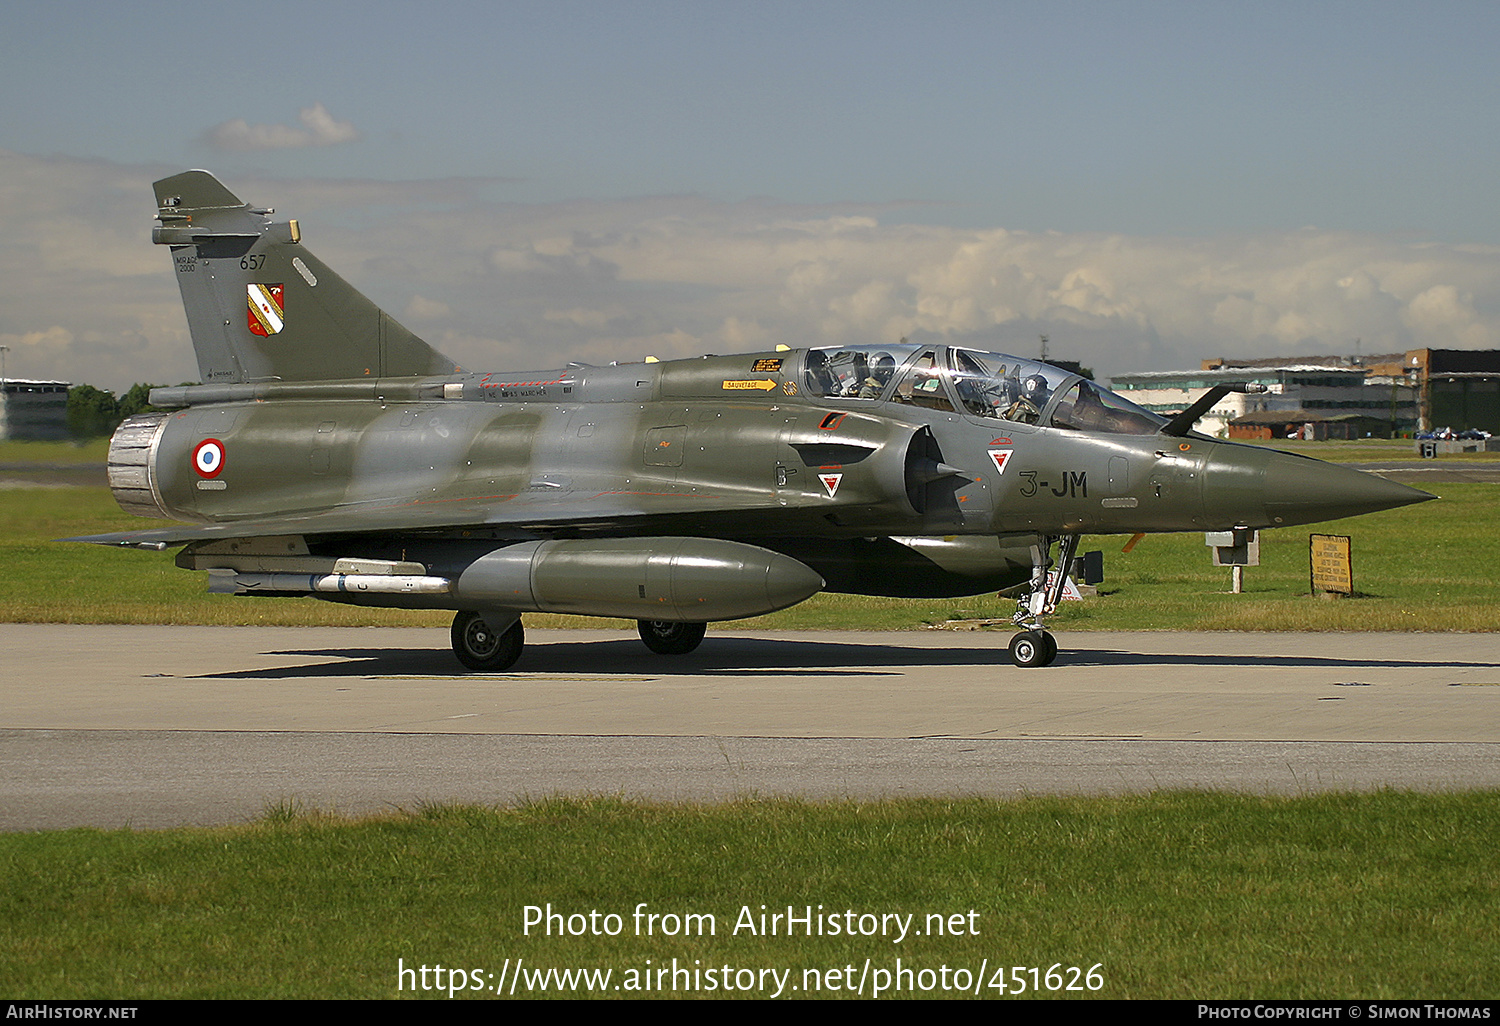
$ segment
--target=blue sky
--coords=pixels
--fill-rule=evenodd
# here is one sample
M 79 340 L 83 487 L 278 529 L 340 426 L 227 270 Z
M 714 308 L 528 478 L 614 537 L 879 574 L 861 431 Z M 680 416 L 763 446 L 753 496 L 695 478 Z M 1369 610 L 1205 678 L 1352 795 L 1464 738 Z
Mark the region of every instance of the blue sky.
M 84 296 L 87 262 L 25 258 L 58 210 L 109 206 L 116 199 L 65 194 L 140 179 L 137 206 L 118 196 L 122 245 L 128 216 L 150 220 L 149 180 L 185 167 L 207 167 L 248 200 L 276 205 L 325 232 L 321 255 L 393 245 L 413 267 L 446 266 L 453 257 L 420 230 L 422 210 L 439 209 L 496 235 L 452 242 L 489 270 L 464 287 L 372 266 L 347 275 L 427 337 L 512 360 L 535 348 L 597 356 L 655 346 L 666 356 L 771 340 L 802 344 L 864 331 L 1023 339 L 1048 329 L 1108 371 L 1146 369 L 1232 348 L 1337 351 L 1372 329 L 1371 347 L 1500 345 L 1496 267 L 1500 6 L 1492 3 L 777 3 L 89 4 L 9 3 L 0 35 L 0 149 L 11 157 L 0 180 L 0 261 L 14 278 L 0 287 L 0 340 L 35 358 L 34 376 L 62 374 L 87 334 L 96 356 L 182 329 L 161 311 L 119 327 L 120 297 Z M 953 270 L 975 246 L 991 254 L 990 279 L 1040 274 L 1050 300 L 993 294 L 981 315 L 931 316 L 941 304 L 965 304 Z M 634 266 L 616 236 L 662 237 L 736 256 L 707 277 Z M 1284 280 L 1324 261 L 1324 284 L 1371 275 L 1375 308 L 1351 299 L 1303 302 Z M 558 231 L 571 239 L 573 271 L 499 283 L 513 251 L 560 259 Z M 142 267 L 135 295 L 170 300 L 168 264 L 139 231 L 132 243 L 161 270 L 155 285 Z M 827 251 L 768 249 L 767 237 L 805 224 Z M 27 278 L 48 271 L 68 277 L 74 310 L 40 304 L 51 288 Z M 837 285 L 804 297 L 809 261 Z M 1217 292 L 1188 280 L 1200 259 L 1223 284 Z M 585 257 L 613 270 L 583 286 L 575 279 Z M 868 219 L 859 256 L 850 253 L 849 217 Z M 1074 304 L 1078 273 L 1105 301 Z M 121 349 L 109 373 L 130 376 L 130 355 Z M 1193 303 L 1207 304 L 1202 325 L 1181 315 Z M 497 289 L 511 298 L 504 312 L 486 306 Z M 1329 246 L 1309 257 L 1310 231 Z M 1143 280 L 1143 265 L 1175 280 Z

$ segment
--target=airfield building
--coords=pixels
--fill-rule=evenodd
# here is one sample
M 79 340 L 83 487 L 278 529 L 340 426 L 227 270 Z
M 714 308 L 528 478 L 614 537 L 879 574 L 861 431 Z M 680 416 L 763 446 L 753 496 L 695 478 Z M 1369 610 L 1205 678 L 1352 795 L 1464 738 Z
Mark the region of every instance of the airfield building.
M 69 437 L 67 422 L 67 406 L 69 383 L 62 381 L 36 381 L 20 379 L 7 379 L 0 386 L 0 440 L 62 440 Z
M 1220 358 L 1203 361 L 1202 370 L 1261 369 L 1293 363 L 1298 364 L 1363 369 L 1367 387 L 1407 386 L 1413 390 L 1416 406 L 1416 427 L 1422 431 L 1446 427 L 1456 431 L 1479 429 L 1500 435 L 1500 350 L 1452 350 L 1421 348 L 1398 353 L 1348 356 L 1304 356 L 1266 360 L 1253 360 Z
M 1200 370 L 1143 372 L 1113 376 L 1111 388 L 1141 406 L 1164 415 L 1180 412 L 1212 386 L 1241 381 L 1266 386 L 1262 393 L 1229 393 L 1199 421 L 1198 430 L 1219 437 L 1284 437 L 1292 431 L 1310 438 L 1389 437 L 1416 429 L 1418 418 L 1417 389 L 1403 379 L 1371 384 L 1365 368 L 1327 362 L 1271 361 L 1238 364 L 1208 360 Z M 1247 418 L 1240 431 L 1232 425 Z
M 1370 367 L 1371 374 L 1402 375 L 1416 385 L 1423 429 L 1450 428 L 1455 431 L 1478 429 L 1500 435 L 1500 350 L 1442 350 L 1422 349 L 1402 354 L 1399 368 L 1390 364 Z

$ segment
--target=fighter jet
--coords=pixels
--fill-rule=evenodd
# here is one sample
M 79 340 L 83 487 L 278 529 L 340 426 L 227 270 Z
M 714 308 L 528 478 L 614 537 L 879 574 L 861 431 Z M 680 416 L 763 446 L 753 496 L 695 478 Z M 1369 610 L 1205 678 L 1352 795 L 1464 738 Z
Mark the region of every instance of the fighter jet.
M 210 591 L 259 596 L 309 596 L 357 605 L 454 610 L 452 650 L 467 669 L 497 672 L 521 657 L 524 613 L 541 611 L 636 619 L 645 645 L 668 656 L 694 650 L 710 622 L 757 616 L 801 602 L 819 591 L 928 598 L 1012 589 L 1018 596 L 1009 656 L 1018 667 L 1051 664 L 1058 648 L 1043 619 L 1056 608 L 1069 564 L 1082 534 L 1279 528 L 1396 507 L 1433 497 L 1407 486 L 1305 457 L 1216 440 L 1191 430 L 1224 387 L 1167 420 L 1084 378 L 1044 363 L 956 345 L 875 342 L 672 360 L 514 372 L 472 372 L 435 350 L 372 303 L 303 246 L 299 223 L 243 202 L 204 170 L 158 180 L 153 242 L 170 250 L 203 383 L 152 390 L 151 403 L 171 411 L 129 418 L 112 437 L 107 464 L 111 490 L 127 512 L 187 523 L 75 540 L 148 549 L 182 546 L 176 564 L 209 573 Z

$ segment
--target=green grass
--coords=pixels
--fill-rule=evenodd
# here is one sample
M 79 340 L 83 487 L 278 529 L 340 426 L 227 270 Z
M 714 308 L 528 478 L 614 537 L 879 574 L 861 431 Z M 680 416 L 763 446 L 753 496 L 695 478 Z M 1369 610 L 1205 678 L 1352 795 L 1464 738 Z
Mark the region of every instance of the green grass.
M 1129 553 L 1122 553 L 1125 537 L 1086 538 L 1083 547 L 1105 549 L 1106 578 L 1099 600 L 1065 604 L 1052 622 L 1062 629 L 1322 630 L 1436 630 L 1491 631 L 1500 629 L 1500 595 L 1493 586 L 1493 569 L 1500 565 L 1500 539 L 1476 526 L 1500 522 L 1500 486 L 1441 482 L 1427 486 L 1441 501 L 1306 527 L 1262 532 L 1259 565 L 1245 570 L 1245 594 L 1231 595 L 1231 569 L 1213 567 L 1201 534 L 1149 535 Z M 1316 600 L 1310 596 L 1308 535 L 1315 532 L 1351 536 L 1356 598 Z
M 1425 795 L 1391 792 L 1284 799 L 1189 793 L 1117 798 L 811 803 L 749 800 L 709 807 L 651 805 L 611 799 L 541 801 L 510 810 L 438 807 L 351 823 L 281 803 L 261 822 L 237 828 L 0 835 L 0 979 L 11 998 L 304 997 L 396 997 L 396 961 L 498 972 L 507 957 L 540 968 L 599 967 L 616 973 L 669 963 L 796 970 L 853 966 L 964 967 L 1101 965 L 1102 998 L 1488 998 L 1500 952 L 1500 878 L 1492 864 L 1500 833 L 1500 793 Z M 977 936 L 773 937 L 731 932 L 743 905 L 755 913 L 810 905 L 832 911 L 946 915 L 976 913 Z M 625 926 L 620 937 L 523 935 L 523 908 L 550 904 L 561 913 L 617 913 Z M 639 901 L 657 913 L 711 913 L 718 928 L 712 937 L 635 937 L 630 914 Z
M 175 552 L 143 552 L 55 542 L 59 538 L 114 531 L 145 529 L 155 522 L 121 512 L 106 488 L 20 488 L 0 491 L 0 520 L 7 528 L 0 542 L 0 621 L 15 622 L 313 625 L 446 624 L 452 616 L 347 608 L 308 599 L 248 602 L 206 593 L 206 573 L 181 570 L 174 565 Z
M 109 439 L 98 438 L 80 442 L 41 442 L 8 440 L 0 441 L 0 464 L 54 464 L 59 465 L 102 464 L 106 461 Z
M 1246 571 L 1246 594 L 1231 595 L 1229 569 L 1213 567 L 1201 534 L 1151 535 L 1123 554 L 1124 536 L 1085 537 L 1081 549 L 1104 548 L 1106 579 L 1099 598 L 1064 605 L 1051 622 L 1061 630 L 1355 630 L 1488 631 L 1500 629 L 1500 591 L 1494 587 L 1493 572 L 1500 563 L 1500 537 L 1486 527 L 1500 522 L 1500 488 L 1492 484 L 1438 483 L 1428 486 L 1442 501 L 1304 528 L 1264 532 L 1260 565 Z M 152 522 L 122 513 L 104 488 L 21 488 L 0 490 L 0 567 L 0 620 L 12 622 L 141 623 L 232 625 L 446 625 L 452 614 L 359 609 L 308 599 L 249 599 L 206 594 L 206 574 L 176 569 L 172 552 L 154 553 L 55 543 L 56 538 L 146 527 Z M 948 600 L 899 600 L 825 594 L 774 615 L 721 625 L 730 629 L 910 629 L 951 619 L 1008 617 L 1015 603 L 992 594 Z M 1312 532 L 1352 535 L 1356 598 L 1328 601 L 1309 597 L 1307 535 Z M 625 622 L 529 613 L 526 621 L 534 627 L 633 626 Z

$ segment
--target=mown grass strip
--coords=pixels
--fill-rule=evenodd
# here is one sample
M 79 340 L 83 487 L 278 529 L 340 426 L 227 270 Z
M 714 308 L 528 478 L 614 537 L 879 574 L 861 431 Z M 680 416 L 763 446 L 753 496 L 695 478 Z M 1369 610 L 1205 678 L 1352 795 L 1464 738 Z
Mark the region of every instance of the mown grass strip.
M 538 966 L 610 968 L 617 974 L 670 963 L 802 970 L 861 964 L 958 967 L 1102 964 L 1103 998 L 1492 998 L 1494 968 L 1500 955 L 1500 878 L 1492 855 L 1500 842 L 1500 793 L 1387 793 L 1280 798 L 1188 793 L 1109 798 L 814 803 L 748 800 L 712 807 L 656 805 L 613 799 L 539 801 L 511 810 L 435 806 L 357 823 L 305 811 L 290 799 L 271 808 L 263 821 L 237 828 L 0 835 L 0 978 L 9 997 L 397 997 L 397 962 L 497 971 L 507 957 Z M 756 917 L 766 910 L 914 914 L 919 929 L 928 913 L 963 914 L 977 935 L 888 937 L 763 936 L 734 928 L 745 907 Z M 625 927 L 619 937 L 523 935 L 524 908 L 549 904 L 560 914 L 616 913 Z M 650 912 L 712 914 L 713 936 L 634 936 L 632 913 L 642 901 Z
M 0 440 L 0 465 L 71 465 L 94 464 L 102 466 L 107 458 L 109 439 L 95 438 L 80 442 L 45 442 L 8 440 Z

